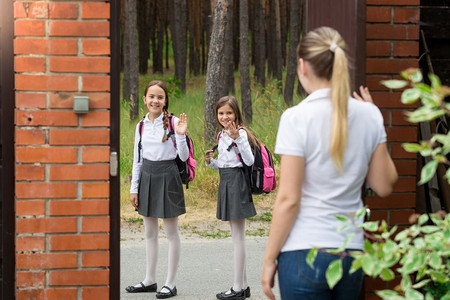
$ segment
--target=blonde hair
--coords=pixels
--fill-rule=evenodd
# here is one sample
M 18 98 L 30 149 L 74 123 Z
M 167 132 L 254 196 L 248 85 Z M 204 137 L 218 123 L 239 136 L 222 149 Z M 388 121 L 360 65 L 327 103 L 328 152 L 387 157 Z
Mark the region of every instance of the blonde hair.
M 169 116 L 170 114 L 168 110 L 169 104 L 169 99 L 168 92 L 167 88 L 163 82 L 158 80 L 154 80 L 149 82 L 145 89 L 144 96 L 145 97 L 146 97 L 148 89 L 152 86 L 157 86 L 161 88 L 165 93 L 165 104 L 163 108 L 163 114 L 164 112 L 163 119 L 163 124 L 164 134 L 161 142 L 165 142 L 168 138 L 167 133 Z
M 241 113 L 237 99 L 233 96 L 225 96 L 221 98 L 220 98 L 218 102 L 216 103 L 215 114 L 217 122 L 220 126 L 222 126 L 219 121 L 218 116 L 218 109 L 228 104 L 231 108 L 233 111 L 235 115 L 235 124 L 240 127 L 244 129 L 247 133 L 249 142 L 251 146 L 255 147 L 260 148 L 260 143 L 256 136 L 249 130 L 243 125 L 244 121 L 243 116 Z
M 348 67 L 348 62 L 345 51 L 345 42 L 337 31 L 329 27 L 320 27 L 307 33 L 299 45 L 297 52 L 298 57 L 309 63 L 314 73 L 317 77 L 329 80 L 331 84 L 330 96 L 332 105 L 332 119 L 330 145 L 330 154 L 338 171 L 342 173 L 343 169 L 344 152 L 347 146 L 348 134 L 348 120 L 347 116 L 348 100 L 350 95 L 350 91 Z

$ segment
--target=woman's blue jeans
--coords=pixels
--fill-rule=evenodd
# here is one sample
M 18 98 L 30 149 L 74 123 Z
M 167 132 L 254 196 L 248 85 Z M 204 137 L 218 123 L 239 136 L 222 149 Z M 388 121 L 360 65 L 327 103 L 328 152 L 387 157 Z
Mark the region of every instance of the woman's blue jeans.
M 328 265 L 333 261 L 340 258 L 340 255 L 334 255 L 321 250 L 318 252 L 313 269 L 307 264 L 306 259 L 309 250 L 299 250 L 295 251 L 282 252 L 278 258 L 278 273 L 281 298 L 284 300 L 290 300 L 299 299 L 306 300 L 310 299 L 315 300 L 336 299 L 349 300 L 358 298 L 363 282 L 363 273 L 361 269 L 351 274 L 348 274 L 353 258 L 349 256 L 345 256 L 342 263 L 343 269 L 343 276 L 333 289 L 329 288 L 325 276 Z

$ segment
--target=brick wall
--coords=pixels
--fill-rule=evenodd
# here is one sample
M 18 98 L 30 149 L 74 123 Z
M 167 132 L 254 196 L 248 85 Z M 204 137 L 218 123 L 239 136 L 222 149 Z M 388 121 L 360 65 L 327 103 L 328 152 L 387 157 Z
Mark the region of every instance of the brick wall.
M 372 211 L 372 219 L 386 219 L 390 225 L 407 225 L 409 216 L 415 211 L 416 201 L 416 155 L 408 153 L 400 146 L 404 142 L 412 142 L 417 141 L 417 127 L 405 120 L 404 111 L 413 109 L 415 106 L 406 106 L 400 102 L 400 92 L 390 90 L 379 84 L 381 80 L 400 78 L 398 73 L 409 67 L 418 67 L 419 45 L 419 32 L 420 0 L 366 0 L 366 83 L 371 91 L 376 104 L 381 110 L 384 117 L 390 150 L 399 174 L 399 179 L 391 196 L 385 198 L 375 197 L 366 198 L 366 202 Z M 371 291 L 383 289 L 389 286 L 381 280 L 366 279 L 365 286 L 367 294 L 365 299 L 379 299 Z M 390 285 L 394 286 L 399 282 L 395 282 Z
M 16 121 L 16 270 L 17 299 L 109 299 L 109 204 L 110 78 L 109 1 L 14 1 L 15 30 L 14 51 L 15 55 Z M 72 111 L 73 99 L 77 95 L 90 96 L 90 112 L 83 115 L 77 115 Z

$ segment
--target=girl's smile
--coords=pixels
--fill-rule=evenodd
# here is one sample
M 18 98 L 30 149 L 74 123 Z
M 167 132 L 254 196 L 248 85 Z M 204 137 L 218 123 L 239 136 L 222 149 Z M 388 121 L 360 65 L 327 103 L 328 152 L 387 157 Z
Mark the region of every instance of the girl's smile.
M 235 113 L 234 111 L 229 104 L 227 104 L 221 107 L 217 110 L 217 114 L 219 122 L 224 128 L 228 129 L 228 128 L 235 120 Z
M 149 87 L 147 93 L 143 98 L 145 104 L 148 110 L 153 116 L 158 117 L 163 111 L 163 107 L 164 107 L 166 103 L 166 99 L 165 92 L 162 88 L 156 85 Z

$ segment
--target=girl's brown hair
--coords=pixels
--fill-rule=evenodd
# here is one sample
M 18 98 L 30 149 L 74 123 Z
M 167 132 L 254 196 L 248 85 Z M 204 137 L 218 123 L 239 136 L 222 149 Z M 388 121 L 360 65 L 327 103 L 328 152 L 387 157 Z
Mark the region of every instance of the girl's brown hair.
M 223 127 L 220 123 L 218 117 L 218 110 L 222 107 L 228 104 L 231 108 L 233 111 L 235 115 L 235 121 L 234 121 L 236 125 L 244 129 L 247 133 L 249 142 L 251 146 L 256 147 L 259 149 L 260 142 L 259 141 L 253 133 L 244 126 L 244 120 L 240 110 L 239 105 L 236 98 L 233 96 L 225 96 L 221 98 L 220 98 L 217 103 L 216 105 L 215 112 L 216 119 L 218 124 L 223 128 Z
M 348 63 L 345 51 L 346 46 L 343 39 L 337 31 L 329 27 L 320 27 L 307 33 L 299 45 L 297 52 L 298 57 L 309 63 L 317 77 L 329 80 L 331 84 L 330 96 L 332 104 L 332 118 L 330 148 L 330 154 L 339 172 L 343 172 L 343 167 L 344 153 L 347 146 L 348 132 L 347 108 L 350 91 L 348 67 Z
M 153 80 L 148 83 L 145 89 L 144 97 L 146 97 L 148 89 L 153 86 L 157 86 L 164 90 L 165 94 L 165 104 L 163 108 L 163 114 L 164 112 L 163 118 L 163 122 L 164 134 L 162 140 L 162 142 L 164 142 L 168 139 L 167 134 L 168 123 L 169 115 L 170 115 L 168 110 L 169 104 L 169 98 L 167 88 L 163 82 L 158 80 Z

